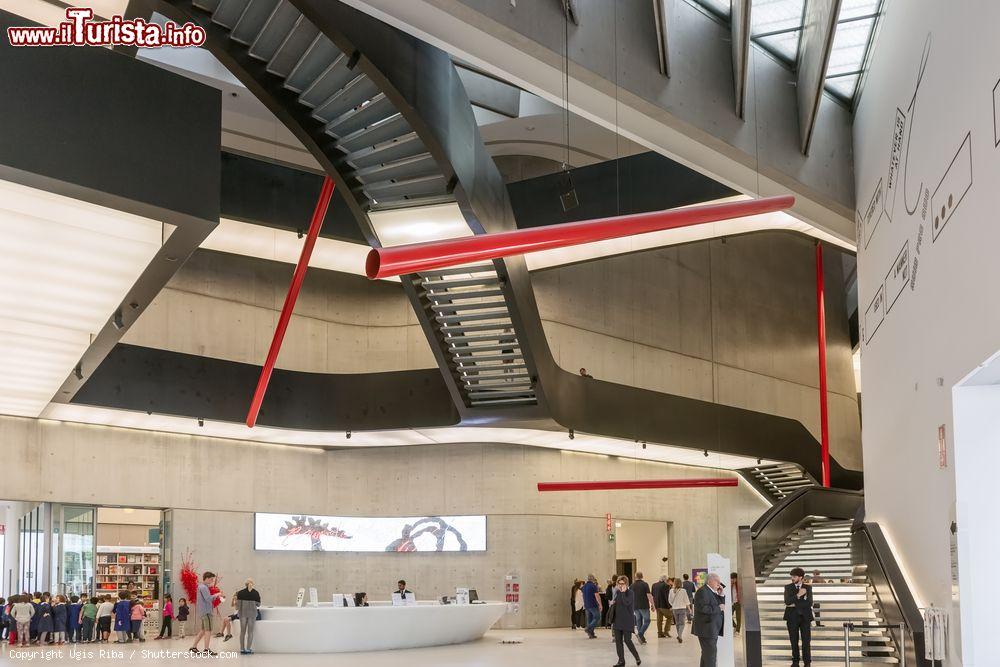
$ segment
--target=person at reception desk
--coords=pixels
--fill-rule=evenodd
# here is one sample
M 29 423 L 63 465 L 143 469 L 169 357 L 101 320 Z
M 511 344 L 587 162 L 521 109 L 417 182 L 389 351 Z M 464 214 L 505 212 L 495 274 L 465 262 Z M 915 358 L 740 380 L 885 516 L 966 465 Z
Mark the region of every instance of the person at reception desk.
M 400 594 L 401 599 L 406 599 L 407 594 L 412 594 L 412 592 L 406 588 L 406 581 L 401 579 L 397 583 L 398 588 L 395 592 Z
M 368 598 L 367 594 L 363 592 L 355 593 L 355 607 L 368 607 L 369 605 Z

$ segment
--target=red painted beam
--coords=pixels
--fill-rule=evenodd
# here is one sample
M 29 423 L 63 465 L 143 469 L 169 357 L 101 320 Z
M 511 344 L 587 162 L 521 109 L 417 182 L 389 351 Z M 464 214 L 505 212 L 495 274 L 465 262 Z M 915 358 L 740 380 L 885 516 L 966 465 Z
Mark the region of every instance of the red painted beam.
M 825 303 L 823 257 L 823 248 L 821 243 L 816 243 L 816 279 L 817 313 L 820 412 L 822 475 L 822 486 L 830 488 L 829 426 L 828 421 L 827 375 Z
M 553 225 L 543 227 L 416 243 L 386 248 L 373 248 L 366 259 L 366 274 L 371 280 L 492 259 L 695 225 L 787 209 L 794 205 L 794 196 L 777 196 L 751 200 L 690 207 Z
M 272 373 L 299 293 L 301 288 L 313 249 L 328 208 L 335 186 L 333 181 L 328 175 L 324 180 L 312 217 L 304 245 L 294 272 L 289 290 L 286 296 L 264 366 L 254 393 L 246 421 L 248 427 L 254 427 L 261 408 Z
M 733 487 L 738 486 L 738 478 L 693 478 L 691 479 L 615 480 L 605 481 L 563 482 L 538 482 L 537 487 L 539 492 L 564 491 L 630 490 L 643 489 L 711 488 L 716 487 Z

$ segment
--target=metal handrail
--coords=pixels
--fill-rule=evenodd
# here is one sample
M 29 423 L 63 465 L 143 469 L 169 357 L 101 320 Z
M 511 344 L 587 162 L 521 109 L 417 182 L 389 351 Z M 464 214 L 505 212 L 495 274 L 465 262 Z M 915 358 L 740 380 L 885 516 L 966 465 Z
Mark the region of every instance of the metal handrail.
M 899 630 L 899 634 L 901 643 L 900 650 L 900 663 L 901 667 L 906 667 L 905 624 L 901 623 L 897 624 L 857 624 L 853 622 L 844 622 L 844 643 L 845 667 L 850 667 L 851 663 L 850 650 L 850 633 L 856 629 L 869 630 Z
M 762 635 L 759 606 L 756 588 L 756 573 L 753 549 L 751 526 L 739 526 L 738 533 L 737 567 L 742 617 L 742 632 L 746 667 L 762 667 Z

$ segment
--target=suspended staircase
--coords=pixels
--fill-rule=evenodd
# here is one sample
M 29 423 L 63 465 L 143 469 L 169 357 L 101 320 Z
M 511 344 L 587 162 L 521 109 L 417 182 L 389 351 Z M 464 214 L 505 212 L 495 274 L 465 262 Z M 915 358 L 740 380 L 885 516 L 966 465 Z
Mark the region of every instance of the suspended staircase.
M 812 585 L 818 618 L 812 629 L 812 663 L 845 664 L 843 623 L 884 625 L 884 618 L 862 567 L 857 569 L 853 562 L 851 544 L 851 521 L 814 518 L 790 534 L 778 550 L 766 561 L 764 575 L 758 578 L 757 592 L 760 609 L 762 646 L 765 665 L 789 665 L 791 660 L 789 638 L 783 617 L 784 609 L 783 588 L 790 580 L 790 570 L 800 566 L 809 576 L 817 570 L 826 582 Z M 850 658 L 852 664 L 894 664 L 899 662 L 891 637 L 884 630 L 875 629 L 851 635 Z

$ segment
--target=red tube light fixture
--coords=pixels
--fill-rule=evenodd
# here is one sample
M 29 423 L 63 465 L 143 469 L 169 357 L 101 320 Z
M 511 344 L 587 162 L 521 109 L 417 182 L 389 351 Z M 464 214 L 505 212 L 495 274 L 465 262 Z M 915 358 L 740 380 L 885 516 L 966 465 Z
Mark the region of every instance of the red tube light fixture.
M 738 487 L 738 480 L 734 478 L 693 478 L 690 479 L 619 480 L 570 482 L 538 482 L 537 488 L 539 492 L 624 490 L 651 489 L 707 488 L 724 487 Z
M 827 355 L 824 276 L 823 259 L 823 245 L 817 242 L 815 252 L 817 311 L 817 331 L 818 353 L 821 441 L 822 487 L 830 488 L 831 482 L 830 457 L 829 448 L 830 441 L 829 432 L 827 366 Z
M 278 355 L 299 293 L 301 289 L 315 243 L 324 219 L 335 187 L 335 182 L 327 175 L 323 182 L 301 254 L 293 274 L 292 280 L 282 308 L 265 363 L 261 372 L 246 420 L 247 426 L 251 428 L 255 426 Z
M 736 218 L 784 210 L 794 205 L 795 199 L 791 194 L 743 201 L 704 205 L 552 225 L 542 227 L 423 242 L 384 248 L 372 248 L 366 260 L 366 274 L 369 279 L 377 279 L 557 248 L 565 247 Z

